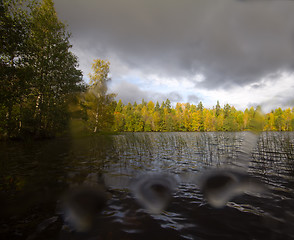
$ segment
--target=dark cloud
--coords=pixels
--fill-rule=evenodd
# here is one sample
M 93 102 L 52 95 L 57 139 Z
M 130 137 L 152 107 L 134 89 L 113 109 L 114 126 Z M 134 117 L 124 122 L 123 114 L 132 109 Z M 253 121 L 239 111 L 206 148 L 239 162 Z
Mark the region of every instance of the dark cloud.
M 210 89 L 231 87 L 256 82 L 265 76 L 272 75 L 285 71 L 293 72 L 294 68 L 294 1 L 257 1 L 211 0 L 186 0 L 182 1 L 174 0 L 121 0 L 57 0 L 56 8 L 61 18 L 67 21 L 73 34 L 73 41 L 79 44 L 79 49 L 91 52 L 98 57 L 115 55 L 122 62 L 132 69 L 138 69 L 144 72 L 167 77 L 184 77 L 191 78 L 198 73 L 205 75 L 205 81 L 200 83 L 195 81 L 196 86 Z
M 265 85 L 263 84 L 259 83 L 255 83 L 251 85 L 251 88 L 254 89 L 258 89 L 263 87 Z
M 174 104 L 183 100 L 182 96 L 176 92 L 170 92 L 165 94 L 151 91 L 146 91 L 139 88 L 138 86 L 128 82 L 124 81 L 123 81 L 118 84 L 112 87 L 112 91 L 118 94 L 116 98 L 117 100 L 121 99 L 125 105 L 129 102 L 134 103 L 134 102 L 141 103 L 142 99 L 143 99 L 148 102 L 149 101 L 157 102 L 157 100 L 160 104 L 162 101 L 166 101 L 168 99 Z
M 146 99 L 144 100 L 147 101 L 149 100 L 149 95 L 147 91 L 144 91 L 142 90 L 137 86 L 133 84 L 129 83 L 125 81 L 123 81 L 116 85 L 112 88 L 113 92 L 118 93 L 117 97 L 117 100 L 121 99 L 125 105 L 126 104 L 129 102 L 132 103 L 137 102 L 137 103 L 142 101 L 142 99 Z
M 194 104 L 199 102 L 200 100 L 200 98 L 198 96 L 194 95 L 189 95 L 188 98 L 188 102 L 194 103 Z
M 179 93 L 175 92 L 171 92 L 165 95 L 162 96 L 166 96 L 166 99 L 168 99 L 172 102 L 181 102 L 183 99 L 181 95 Z

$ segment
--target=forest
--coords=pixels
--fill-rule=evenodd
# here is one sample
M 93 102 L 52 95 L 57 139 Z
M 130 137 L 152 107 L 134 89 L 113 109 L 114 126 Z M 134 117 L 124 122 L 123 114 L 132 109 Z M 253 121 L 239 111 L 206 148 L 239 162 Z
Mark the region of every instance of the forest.
M 68 102 L 72 95 L 83 90 L 85 86 L 82 80 L 82 75 L 81 71 L 77 69 L 78 65 L 77 57 L 70 51 L 71 45 L 69 41 L 70 34 L 66 29 L 66 25 L 59 20 L 55 11 L 53 1 L 49 0 L 45 0 L 41 2 L 33 1 L 7 0 L 0 0 L 0 7 L 1 35 L 0 52 L 1 60 L 0 65 L 1 69 L 0 100 L 0 138 L 14 138 L 32 136 L 39 138 L 54 136 L 63 131 L 68 121 L 69 117 L 67 109 Z
M 264 115 L 259 107 L 248 109 L 241 111 L 228 104 L 221 106 L 218 101 L 212 109 L 205 108 L 201 101 L 196 105 L 188 103 L 178 103 L 173 107 L 169 99 L 161 103 L 143 100 L 139 103 L 133 103 L 123 104 L 121 100 L 115 101 L 116 94 L 108 92 L 107 86 L 110 80 L 110 62 L 99 58 L 93 60 L 92 71 L 89 84 L 83 81 L 83 74 L 78 68 L 78 59 L 71 51 L 72 46 L 70 42 L 71 33 L 67 29 L 67 25 L 60 21 L 55 10 L 53 0 L 38 1 L 0 0 L 0 33 L 1 37 L 0 50 L 0 80 L 0 139 L 48 138 L 68 134 L 92 134 L 104 132 L 130 132 L 191 131 L 243 131 L 251 129 L 251 125 L 258 126 L 260 131 L 294 131 L 294 109 L 276 109 Z
M 222 108 L 218 102 L 211 110 L 204 107 L 201 101 L 196 106 L 189 103 L 177 103 L 175 107 L 171 107 L 170 101 L 168 99 L 164 102 L 154 104 L 151 100 L 148 103 L 143 100 L 141 104 L 131 104 L 123 105 L 120 99 L 114 111 L 114 121 L 113 130 L 116 131 L 177 131 L 244 131 L 253 129 L 260 131 L 290 131 L 294 130 L 294 108 L 291 110 L 290 108 L 283 110 L 279 108 L 267 114 L 263 114 L 260 107 L 245 109 L 245 111 L 236 110 L 233 106 L 226 104 Z

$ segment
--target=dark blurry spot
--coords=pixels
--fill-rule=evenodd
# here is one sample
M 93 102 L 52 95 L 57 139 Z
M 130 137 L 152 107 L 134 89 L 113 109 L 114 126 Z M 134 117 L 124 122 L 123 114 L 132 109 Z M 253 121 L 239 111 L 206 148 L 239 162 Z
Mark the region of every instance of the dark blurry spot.
M 170 190 L 168 189 L 164 186 L 159 184 L 155 184 L 151 186 L 151 189 L 158 194 L 162 194 L 163 192 L 167 192 Z
M 256 84 L 252 84 L 251 87 L 251 88 L 255 89 L 258 89 L 264 86 L 263 84 L 255 83 Z
M 150 174 L 143 176 L 139 177 L 133 180 L 132 185 L 132 192 L 135 197 L 150 213 L 154 214 L 158 214 L 162 212 L 168 205 L 171 200 L 173 191 L 176 188 L 177 182 L 172 176 L 165 174 Z
M 75 189 L 70 190 L 70 192 L 65 196 L 63 206 L 64 216 L 64 220 L 69 226 L 69 227 L 78 232 L 84 232 L 90 230 L 96 217 L 99 213 L 106 205 L 107 199 L 107 195 L 105 191 L 97 186 L 96 187 L 92 186 L 83 186 Z
M 233 181 L 232 177 L 223 175 L 219 175 L 217 176 L 213 176 L 211 177 L 205 182 L 204 189 L 217 189 L 221 187 L 223 187 L 227 185 Z
M 254 194 L 262 192 L 266 189 L 264 185 L 257 179 L 250 176 L 246 173 L 233 170 L 229 169 L 228 170 L 222 169 L 224 170 L 212 170 L 204 175 L 200 181 L 200 186 L 205 198 L 210 205 L 217 208 L 223 207 L 231 200 L 235 197 L 244 194 L 244 193 L 249 194 Z

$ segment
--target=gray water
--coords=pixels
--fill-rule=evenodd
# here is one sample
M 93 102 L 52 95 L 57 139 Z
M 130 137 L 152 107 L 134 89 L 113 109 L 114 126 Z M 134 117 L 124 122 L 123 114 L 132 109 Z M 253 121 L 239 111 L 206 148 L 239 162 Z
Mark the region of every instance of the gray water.
M 210 206 L 204 198 L 196 183 L 192 181 L 180 181 L 167 208 L 160 214 L 149 214 L 134 197 L 130 190 L 130 182 L 135 178 L 139 178 L 147 173 L 158 173 L 167 174 L 183 179 L 187 176 L 197 176 L 207 170 L 233 166 L 238 160 L 238 150 L 242 145 L 243 133 L 130 133 L 121 135 L 90 137 L 76 139 L 64 138 L 42 141 L 0 143 L 0 239 L 171 239 L 294 239 L 294 132 L 287 133 L 262 133 L 254 150 L 248 157 L 248 165 L 242 169 L 260 180 L 269 191 L 255 196 L 245 194 L 235 197 L 223 208 L 216 209 Z M 104 187 L 109 197 L 105 207 L 96 216 L 94 226 L 91 231 L 79 232 L 67 225 L 61 203 L 63 197 L 70 189 L 92 181 L 88 176 L 97 176 L 97 184 Z

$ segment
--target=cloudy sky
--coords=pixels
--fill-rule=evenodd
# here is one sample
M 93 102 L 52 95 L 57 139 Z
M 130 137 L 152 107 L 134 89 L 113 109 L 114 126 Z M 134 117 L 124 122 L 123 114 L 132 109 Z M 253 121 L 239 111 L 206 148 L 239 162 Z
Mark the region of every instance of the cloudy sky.
M 173 102 L 188 102 L 196 104 L 201 100 L 205 107 L 213 107 L 218 99 L 222 105 L 228 103 L 239 109 L 244 109 L 250 106 L 262 105 L 264 111 L 268 111 L 278 106 L 285 108 L 294 106 L 294 1 L 287 0 L 131 0 L 55 0 L 55 6 L 60 18 L 69 25 L 69 29 L 72 33 L 73 51 L 78 57 L 86 81 L 91 70 L 91 62 L 96 58 L 108 59 L 111 63 L 111 78 L 110 91 L 118 93 L 117 98 L 126 102 L 141 102 L 142 97 L 147 101 L 162 101 L 168 98 Z

